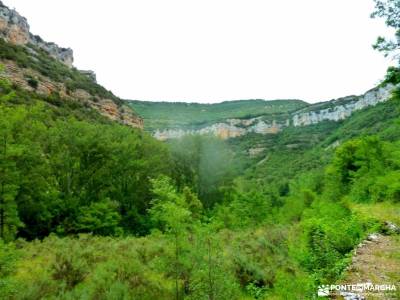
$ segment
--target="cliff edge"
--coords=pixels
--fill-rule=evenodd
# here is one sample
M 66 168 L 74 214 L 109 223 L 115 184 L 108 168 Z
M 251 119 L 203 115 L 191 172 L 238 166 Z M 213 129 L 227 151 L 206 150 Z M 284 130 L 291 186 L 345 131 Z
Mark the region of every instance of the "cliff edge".
M 30 27 L 26 18 L 22 16 L 15 10 L 9 8 L 0 1 L 0 37 L 6 41 L 16 45 L 24 45 L 31 44 L 45 51 L 54 58 L 68 66 L 72 67 L 74 59 L 73 56 L 73 49 L 60 47 L 56 44 L 51 42 L 45 42 L 40 36 L 32 34 L 30 31 Z
M 96 82 L 96 76 L 94 72 L 77 70 L 73 65 L 73 49 L 60 47 L 54 43 L 47 42 L 38 36 L 31 33 L 27 19 L 14 10 L 7 7 L 0 0 L 0 53 L 1 75 L 20 88 L 47 97 L 54 95 L 68 101 L 78 101 L 89 106 L 107 118 L 131 127 L 143 129 L 143 119 L 138 116 L 131 107 Z

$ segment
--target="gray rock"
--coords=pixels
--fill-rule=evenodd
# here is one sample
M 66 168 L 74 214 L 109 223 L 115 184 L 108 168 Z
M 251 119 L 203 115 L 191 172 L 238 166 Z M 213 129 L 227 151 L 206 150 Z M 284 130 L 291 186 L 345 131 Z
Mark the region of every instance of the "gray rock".
M 241 136 L 252 132 L 262 134 L 274 134 L 289 126 L 306 126 L 319 123 L 325 121 L 339 121 L 349 117 L 353 112 L 363 109 L 367 107 L 376 105 L 389 99 L 392 91 L 396 88 L 393 84 L 387 84 L 386 86 L 373 89 L 360 96 L 351 96 L 313 105 L 292 113 L 288 118 L 279 121 L 275 120 L 268 121 L 264 120 L 260 117 L 247 119 L 227 119 L 221 122 L 213 124 L 209 126 L 193 130 L 178 128 L 174 129 L 156 130 L 152 135 L 159 140 L 165 140 L 177 138 L 193 134 L 212 134 L 220 137 L 222 132 L 225 138 Z M 329 147 L 336 147 L 341 143 L 338 141 Z M 313 110 L 305 112 L 304 109 L 311 109 Z
M 391 93 L 395 87 L 392 83 L 385 86 L 373 89 L 363 95 L 358 97 L 352 96 L 328 102 L 324 104 L 326 106 L 330 104 L 331 107 L 329 107 L 319 110 L 295 114 L 292 121 L 294 126 L 305 126 L 319 123 L 326 120 L 331 121 L 339 121 L 347 118 L 355 111 L 360 110 L 369 106 L 373 106 L 390 98 Z
M 372 233 L 373 234 L 369 234 L 367 237 L 367 241 L 374 242 L 376 242 L 380 240 L 380 234 L 376 233 Z
M 387 221 L 384 223 L 383 230 L 384 232 L 390 235 L 391 234 L 400 234 L 400 227 L 393 223 L 389 221 Z
M 16 11 L 7 7 L 0 0 L 0 37 L 9 42 L 18 45 L 24 45 L 26 46 L 30 44 L 42 49 L 58 60 L 70 67 L 72 67 L 73 61 L 73 49 L 60 47 L 54 43 L 45 42 L 43 39 L 36 35 L 30 34 L 30 28 L 26 18 L 22 16 Z
M 359 295 L 355 293 L 347 292 L 340 292 L 340 295 L 346 300 L 364 300 L 367 299 L 363 296 Z

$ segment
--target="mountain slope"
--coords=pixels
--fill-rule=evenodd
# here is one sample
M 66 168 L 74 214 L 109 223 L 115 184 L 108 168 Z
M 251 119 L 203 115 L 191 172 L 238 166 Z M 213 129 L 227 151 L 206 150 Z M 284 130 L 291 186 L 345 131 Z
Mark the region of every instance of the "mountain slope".
M 348 118 L 355 112 L 388 100 L 391 93 L 395 88 L 394 84 L 387 82 L 359 96 L 350 96 L 325 102 L 310 104 L 296 100 L 278 100 L 274 101 L 250 100 L 227 102 L 215 104 L 144 102 L 128 102 L 135 106 L 137 110 L 141 112 L 146 120 L 146 130 L 152 132 L 153 136 L 160 140 L 165 140 L 182 137 L 186 135 L 198 134 L 202 135 L 209 134 L 217 136 L 223 139 L 239 137 L 251 133 L 255 133 L 264 135 L 277 133 L 287 128 L 307 126 L 325 121 L 338 121 Z
M 330 160 L 337 147 L 354 138 L 375 135 L 386 141 L 396 141 L 400 139 L 400 133 L 398 129 L 398 119 L 399 113 L 398 100 L 392 99 L 353 113 L 351 117 L 338 121 L 325 121 L 307 126 L 289 127 L 274 135 L 267 135 L 251 134 L 227 141 L 237 154 L 239 160 L 249 160 L 248 164 L 249 168 L 246 172 L 246 177 L 255 179 L 269 184 L 274 183 L 284 187 L 290 179 L 310 170 L 323 169 Z
M 122 222 L 126 232 L 131 231 L 136 234 L 146 232 L 148 228 L 144 220 L 140 221 L 132 216 L 146 214 L 150 200 L 150 178 L 169 174 L 170 161 L 166 146 L 159 142 L 143 131 L 143 120 L 119 98 L 99 84 L 91 72 L 78 70 L 72 66 L 72 51 L 44 41 L 30 33 L 27 21 L 15 11 L 7 8 L 0 1 L 0 240 L 10 241 L 17 236 L 28 239 L 43 238 L 51 233 L 66 234 L 82 230 L 78 222 L 85 210 L 89 213 L 96 206 L 95 212 L 103 211 L 110 217 L 109 222 L 118 227 L 105 229 L 105 220 L 100 222 L 103 232 L 115 233 L 120 232 Z
M 210 106 L 205 119 L 198 109 L 154 103 L 155 111 L 146 110 L 154 121 L 161 105 L 162 126 L 178 125 L 182 138 L 160 142 L 140 128 L 140 119 L 118 98 L 96 83 L 92 73 L 78 71 L 56 54 L 61 52 L 27 33 L 25 20 L 16 13 L 5 10 L 7 14 L 1 45 L 0 100 L 0 298 L 8 300 L 27 299 L 134 299 L 148 300 L 207 299 L 235 300 L 316 299 L 318 285 L 339 283 L 355 249 L 370 233 L 387 233 L 389 228 L 399 226 L 400 180 L 400 141 L 399 94 L 400 73 L 364 95 L 311 105 L 296 101 L 282 106 L 279 101 L 240 101 Z M 399 284 L 398 236 L 394 243 L 385 245 L 386 251 L 378 251 L 376 259 L 354 267 L 361 271 L 378 270 L 390 284 Z M 369 263 L 391 264 L 389 272 Z M 173 121 L 177 110 L 183 113 Z
M 1 76 L 8 79 L 18 87 L 45 97 L 53 96 L 69 101 L 78 101 L 96 110 L 101 114 L 112 120 L 134 127 L 143 128 L 143 120 L 128 106 L 121 100 L 96 82 L 91 72 L 78 70 L 72 66 L 73 58 L 72 50 L 60 47 L 53 43 L 44 42 L 41 38 L 30 33 L 27 20 L 14 10 L 10 9 L 0 2 L 0 54 Z
M 230 118 L 247 118 L 256 117 L 262 115 L 271 115 L 291 112 L 307 106 L 307 103 L 299 100 L 281 100 L 277 101 L 251 100 L 226 101 L 221 103 L 213 104 L 188 103 L 180 102 L 158 102 L 129 100 L 129 104 L 143 117 L 146 122 L 145 129 L 151 131 L 158 129 L 179 128 L 196 128 L 200 127 Z

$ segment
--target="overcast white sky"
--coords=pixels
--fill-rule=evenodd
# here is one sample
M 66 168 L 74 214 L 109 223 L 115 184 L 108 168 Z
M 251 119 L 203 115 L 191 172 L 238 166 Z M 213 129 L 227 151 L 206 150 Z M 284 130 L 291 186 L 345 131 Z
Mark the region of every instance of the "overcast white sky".
M 285 99 L 292 98 L 315 102 L 353 94 L 360 94 L 375 86 L 383 77 L 389 61 L 373 50 L 371 46 L 377 36 L 390 33 L 382 21 L 368 18 L 373 9 L 373 0 L 112 0 L 57 0 L 3 0 L 4 4 L 16 9 L 29 20 L 33 34 L 38 34 L 48 41 L 53 41 L 61 46 L 74 48 L 75 66 L 81 69 L 92 69 L 97 73 L 98 81 L 117 95 L 126 99 L 201 102 L 214 102 L 239 99 Z

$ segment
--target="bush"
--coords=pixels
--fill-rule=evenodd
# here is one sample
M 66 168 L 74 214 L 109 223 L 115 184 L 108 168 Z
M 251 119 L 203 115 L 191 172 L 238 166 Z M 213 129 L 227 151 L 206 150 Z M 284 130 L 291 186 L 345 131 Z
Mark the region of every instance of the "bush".
M 292 255 L 297 258 L 301 265 L 310 272 L 313 273 L 318 283 L 325 282 L 334 282 L 342 272 L 348 262 L 348 256 L 351 251 L 359 242 L 365 234 L 365 230 L 360 220 L 356 217 L 347 209 L 342 204 L 319 200 L 313 204 L 311 208 L 305 211 L 304 215 L 299 228 L 303 232 L 300 236 L 291 240 L 290 247 Z
M 55 255 L 55 261 L 52 267 L 52 275 L 53 279 L 60 281 L 65 284 L 66 289 L 71 289 L 84 280 L 88 273 L 88 264 L 85 255 L 92 255 L 86 251 L 88 250 L 83 248 L 81 244 L 76 241 L 72 241 L 66 248 L 58 250 Z
M 392 67 L 389 67 L 386 74 L 385 79 L 383 83 L 389 83 L 396 84 L 400 82 L 400 69 L 396 67 L 390 66 Z
M 34 89 L 37 89 L 39 84 L 38 80 L 30 76 L 27 79 L 28 84 Z
M 400 171 L 390 171 L 386 175 L 380 176 L 370 185 L 369 189 L 371 196 L 372 200 L 375 202 L 389 201 L 398 203 L 400 200 Z
M 11 276 L 15 273 L 17 260 L 17 257 L 14 244 L 11 243 L 7 244 L 0 239 L 0 298 L 4 299 L 12 296 L 16 291 L 17 286 Z

